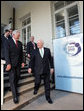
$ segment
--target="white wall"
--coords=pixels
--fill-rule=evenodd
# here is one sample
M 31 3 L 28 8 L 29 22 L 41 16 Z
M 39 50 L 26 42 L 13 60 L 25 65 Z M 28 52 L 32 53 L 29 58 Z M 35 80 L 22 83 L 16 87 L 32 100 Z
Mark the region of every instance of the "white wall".
M 34 35 L 35 37 L 35 39 L 36 43 L 38 39 L 43 39 L 45 44 L 43 45 L 51 49 L 52 51 L 52 29 L 51 16 L 50 1 L 28 1 L 28 5 L 27 3 L 25 4 L 23 4 L 25 5 L 21 7 L 16 10 L 16 28 L 20 29 L 21 27 L 21 21 L 18 19 L 24 16 L 25 15 L 30 12 L 31 14 L 31 35 Z
M 1 24 L 3 24 L 8 25 L 9 23 L 9 18 L 13 16 L 13 7 L 6 2 L 8 1 L 1 1 Z

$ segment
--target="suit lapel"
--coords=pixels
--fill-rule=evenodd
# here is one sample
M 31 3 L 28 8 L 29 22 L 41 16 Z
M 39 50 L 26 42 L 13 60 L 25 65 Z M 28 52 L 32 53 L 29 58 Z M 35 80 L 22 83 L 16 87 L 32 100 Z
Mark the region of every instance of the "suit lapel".
M 16 47 L 16 45 L 13 39 L 12 39 L 14 47 L 15 45 Z
M 18 48 L 16 45 L 13 39 L 12 40 L 14 45 L 18 50 L 19 45 L 17 41 Z
M 39 49 L 37 49 L 38 55 L 41 59 L 43 59 L 40 54 Z

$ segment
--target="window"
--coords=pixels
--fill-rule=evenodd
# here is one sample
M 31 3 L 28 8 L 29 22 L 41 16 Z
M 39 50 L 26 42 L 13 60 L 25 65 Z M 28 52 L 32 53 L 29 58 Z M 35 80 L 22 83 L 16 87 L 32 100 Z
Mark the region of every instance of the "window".
M 71 4 L 72 3 L 76 1 L 58 1 L 60 2 L 56 2 L 54 5 L 55 11 L 57 11 L 57 10 L 62 8 L 66 6 L 67 5 Z
M 28 18 L 22 22 L 22 26 L 26 26 L 26 25 L 31 23 L 31 18 L 30 17 Z
M 55 11 L 59 9 L 64 7 L 64 1 L 60 1 L 62 2 L 56 2 L 54 6 L 55 7 Z
M 56 24 L 56 32 L 57 38 L 62 37 L 64 37 L 66 35 L 65 28 L 65 24 L 64 15 L 64 11 L 60 11 L 62 12 L 56 14 L 55 16 Z
M 27 19 L 22 20 L 22 41 L 24 45 L 28 44 L 26 43 L 29 42 L 29 39 L 31 35 L 31 18 L 30 13 L 28 17 L 25 18 Z
M 29 42 L 29 39 L 31 35 L 31 26 L 28 26 L 27 29 L 27 42 Z
M 54 3 L 55 18 L 55 22 L 56 34 L 56 38 L 59 38 L 64 37 L 68 35 L 72 35 L 80 33 L 80 25 L 79 18 L 78 9 L 78 5 L 76 1 L 62 1 L 60 2 L 61 1 Z
M 69 28 L 70 32 L 70 35 L 74 35 L 75 34 L 80 33 L 80 25 L 79 21 L 78 10 L 77 5 L 76 5 L 72 7 L 67 9 L 69 22 L 69 26 L 70 30 Z
M 26 44 L 26 28 L 24 28 L 23 30 L 22 28 L 22 33 L 23 43 Z

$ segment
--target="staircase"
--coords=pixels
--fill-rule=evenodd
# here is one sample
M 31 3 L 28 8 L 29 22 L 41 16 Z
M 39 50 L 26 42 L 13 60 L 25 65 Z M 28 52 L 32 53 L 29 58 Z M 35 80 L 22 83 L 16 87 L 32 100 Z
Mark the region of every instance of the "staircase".
M 2 107 L 1 105 L 1 110 L 19 110 L 25 106 L 26 105 L 27 105 L 36 99 L 40 96 L 44 94 L 44 90 L 43 81 L 42 82 L 37 95 L 33 95 L 34 85 L 34 78 L 33 74 L 28 74 L 27 69 L 28 71 L 28 65 L 25 66 L 25 67 L 21 69 L 20 79 L 18 85 L 18 89 L 19 95 L 18 93 L 19 97 L 19 104 L 14 104 L 13 101 L 12 95 L 11 91 L 9 91 L 10 86 L 9 82 L 9 78 L 7 73 L 4 74 L 4 92 L 5 90 L 4 97 L 4 103 Z M 51 84 L 51 89 L 53 87 Z

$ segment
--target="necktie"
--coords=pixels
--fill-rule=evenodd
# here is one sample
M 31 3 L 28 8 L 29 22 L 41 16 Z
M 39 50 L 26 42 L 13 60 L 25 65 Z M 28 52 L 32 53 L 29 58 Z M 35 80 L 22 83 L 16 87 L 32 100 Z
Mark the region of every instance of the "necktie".
M 32 41 L 33 45 L 33 46 L 35 50 L 35 43 L 33 42 Z
M 18 47 L 18 41 L 16 39 L 16 47 Z

